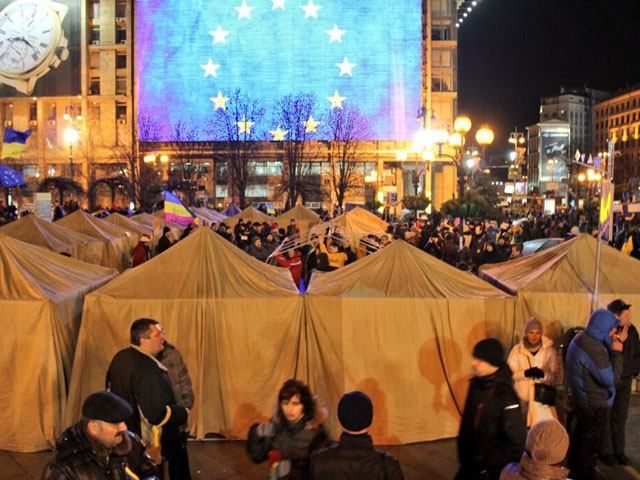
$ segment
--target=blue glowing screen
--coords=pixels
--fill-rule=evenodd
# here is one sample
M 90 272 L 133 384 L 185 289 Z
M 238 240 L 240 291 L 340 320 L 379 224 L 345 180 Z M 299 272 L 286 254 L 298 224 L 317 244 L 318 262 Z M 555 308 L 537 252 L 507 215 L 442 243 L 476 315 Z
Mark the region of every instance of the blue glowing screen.
M 371 139 L 390 140 L 410 140 L 418 125 L 416 118 L 421 101 L 421 0 L 137 0 L 135 33 L 138 118 L 154 119 L 156 140 L 175 140 L 175 125 L 180 124 L 200 124 L 198 140 L 214 140 L 204 127 L 214 116 L 216 107 L 226 106 L 225 99 L 238 89 L 260 100 L 265 109 L 264 130 L 275 129 L 275 105 L 284 96 L 310 92 L 317 98 L 313 118 L 322 121 L 332 108 L 348 105 L 357 107 L 368 120 Z M 141 141 L 148 134 L 140 129 Z M 320 140 L 323 135 L 320 127 L 317 134 Z

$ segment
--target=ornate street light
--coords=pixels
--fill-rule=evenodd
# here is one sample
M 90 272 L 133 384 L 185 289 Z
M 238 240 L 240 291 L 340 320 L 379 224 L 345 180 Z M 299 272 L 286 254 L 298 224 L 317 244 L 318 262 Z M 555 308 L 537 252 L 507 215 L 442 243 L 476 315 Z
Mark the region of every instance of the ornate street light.
M 77 128 L 71 125 L 71 126 L 66 127 L 63 133 L 63 137 L 64 143 L 68 145 L 69 151 L 70 173 L 71 178 L 73 181 L 74 177 L 73 150 L 74 145 L 78 143 L 80 139 L 80 134 Z

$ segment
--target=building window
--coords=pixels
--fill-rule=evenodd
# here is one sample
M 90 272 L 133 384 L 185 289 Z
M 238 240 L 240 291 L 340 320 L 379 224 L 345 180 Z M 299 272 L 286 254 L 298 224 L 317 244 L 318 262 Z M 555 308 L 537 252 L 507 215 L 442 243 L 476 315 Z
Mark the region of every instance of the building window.
M 116 18 L 126 18 L 126 11 L 127 7 L 126 2 L 118 2 L 117 4 L 116 2 L 116 7 L 115 14 Z
M 125 44 L 127 40 L 127 30 L 124 28 L 118 28 L 116 31 L 116 42 L 120 44 Z
M 33 122 L 37 121 L 37 104 L 36 102 L 32 102 L 30 105 L 29 118 L 30 121 Z
M 94 104 L 90 106 L 89 115 L 90 113 L 90 121 L 92 122 L 99 123 L 101 118 L 101 112 L 100 105 L 98 104 Z
M 127 56 L 124 54 L 117 54 L 116 57 L 116 69 L 126 69 L 127 67 Z
M 449 27 L 445 25 L 437 25 L 432 27 L 432 40 L 439 41 L 451 40 L 451 36 Z
M 100 78 L 96 77 L 92 77 L 90 80 L 90 95 L 100 95 Z
M 90 6 L 89 4 L 88 14 L 90 19 L 98 19 L 99 21 L 100 13 L 100 2 L 98 1 L 91 1 Z
M 116 95 L 126 95 L 127 93 L 127 81 L 126 77 L 117 77 L 116 80 Z
M 91 28 L 89 38 L 91 44 L 96 44 L 94 45 L 100 44 L 100 28 L 95 26 Z
M 116 117 L 119 123 L 120 122 L 126 122 L 127 114 L 127 107 L 126 103 L 117 102 L 116 105 Z

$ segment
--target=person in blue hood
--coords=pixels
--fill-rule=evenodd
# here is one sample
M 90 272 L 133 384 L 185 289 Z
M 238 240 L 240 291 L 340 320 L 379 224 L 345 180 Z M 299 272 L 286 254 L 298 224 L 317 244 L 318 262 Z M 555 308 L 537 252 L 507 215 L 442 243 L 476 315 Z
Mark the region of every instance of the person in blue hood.
M 571 471 L 570 479 L 579 480 L 590 480 L 595 478 L 595 468 L 603 440 L 609 410 L 613 404 L 617 384 L 621 375 L 623 364 L 622 353 L 626 330 L 618 331 L 619 321 L 611 312 L 605 309 L 598 309 L 592 313 L 585 331 L 577 334 L 570 343 L 565 362 L 566 376 L 573 407 L 574 424 L 570 435 L 569 464 Z

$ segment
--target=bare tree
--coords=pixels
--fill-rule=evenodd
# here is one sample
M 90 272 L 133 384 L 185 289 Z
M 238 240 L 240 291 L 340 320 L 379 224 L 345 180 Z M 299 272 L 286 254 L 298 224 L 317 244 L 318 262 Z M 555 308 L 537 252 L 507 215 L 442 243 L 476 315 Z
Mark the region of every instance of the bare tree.
M 130 196 L 136 204 L 146 209 L 152 205 L 156 191 L 161 191 L 161 183 L 154 168 L 144 163 L 140 157 L 139 146 L 140 141 L 151 142 L 159 142 L 159 126 L 156 121 L 146 117 L 141 117 L 138 121 L 138 128 L 133 131 L 131 142 L 118 141 L 116 146 L 112 149 L 112 154 L 117 166 L 114 174 L 123 175 L 128 178 L 131 190 Z
M 362 181 L 362 176 L 358 171 L 357 161 L 360 156 L 363 143 L 369 137 L 370 131 L 368 121 L 356 107 L 345 106 L 344 108 L 335 108 L 330 111 L 327 124 L 328 137 L 329 165 L 325 174 L 329 177 L 330 183 L 338 205 L 342 208 L 347 193 L 356 188 L 360 188 Z
M 317 150 L 311 146 L 311 141 L 316 134 L 314 126 L 308 123 L 311 119 L 317 99 L 313 94 L 290 95 L 285 97 L 279 101 L 276 107 L 276 122 L 283 131 L 288 133 L 283 143 L 284 155 L 282 171 L 282 190 L 287 192 L 287 208 L 291 208 L 295 205 L 297 198 L 311 192 L 314 186 L 310 181 L 311 173 L 311 162 L 317 155 Z M 315 117 L 313 121 L 319 121 Z
M 220 140 L 221 149 L 226 159 L 226 166 L 232 190 L 231 197 L 237 197 L 241 208 L 246 207 L 246 190 L 253 172 L 253 165 L 256 152 L 259 148 L 258 140 L 262 139 L 261 124 L 264 116 L 265 110 L 258 100 L 237 89 L 227 100 L 224 108 L 217 108 L 211 124 L 211 132 L 214 138 Z

